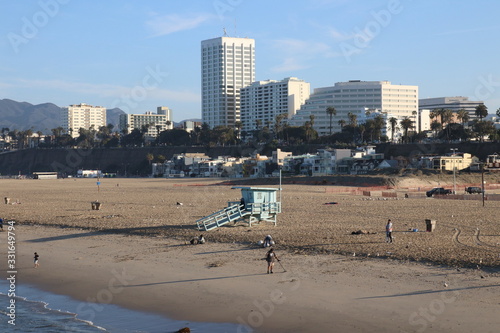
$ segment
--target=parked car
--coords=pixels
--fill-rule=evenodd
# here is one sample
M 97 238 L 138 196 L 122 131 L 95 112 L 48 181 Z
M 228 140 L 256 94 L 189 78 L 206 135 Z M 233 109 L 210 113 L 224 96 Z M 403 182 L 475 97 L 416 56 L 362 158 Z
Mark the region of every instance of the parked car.
M 436 187 L 426 192 L 427 197 L 431 197 L 437 194 L 440 195 L 447 195 L 452 193 L 452 191 L 451 190 L 440 187 Z
M 483 193 L 483 191 L 481 187 L 471 186 L 472 187 L 468 187 L 465 189 L 466 193 L 473 194 L 479 194 Z

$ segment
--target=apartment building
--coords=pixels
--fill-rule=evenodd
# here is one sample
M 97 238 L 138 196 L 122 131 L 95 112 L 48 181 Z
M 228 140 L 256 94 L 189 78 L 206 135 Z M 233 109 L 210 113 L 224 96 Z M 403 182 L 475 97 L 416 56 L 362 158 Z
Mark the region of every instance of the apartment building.
M 216 126 L 225 126 L 234 127 L 236 122 L 240 120 L 240 89 L 251 84 L 255 79 L 255 40 L 248 38 L 220 37 L 201 41 L 201 67 L 202 71 L 201 75 L 202 89 L 202 122 L 206 123 L 212 128 Z
M 152 138 L 156 138 L 160 132 L 173 128 L 173 122 L 171 118 L 172 113 L 170 109 L 166 107 L 157 107 L 157 113 L 149 112 L 142 114 L 124 114 L 120 115 L 119 123 L 119 127 L 120 131 L 125 131 L 129 133 L 134 129 L 143 129 L 144 126 L 147 126 L 147 131 L 145 134 L 146 137 Z
M 240 89 L 240 116 L 242 124 L 242 131 L 249 132 L 260 129 L 257 127 L 268 126 L 272 129 L 276 121 L 276 116 L 281 115 L 285 116 L 285 120 L 291 118 L 310 96 L 310 83 L 306 82 L 295 77 L 289 77 L 279 81 L 274 80 L 258 81 L 246 87 Z
M 77 138 L 79 135 L 79 129 L 82 128 L 87 130 L 93 126 L 97 130 L 101 127 L 106 125 L 106 107 L 94 106 L 84 103 L 80 104 L 72 105 L 62 108 L 61 119 L 61 126 L 66 133 L 70 134 L 73 138 Z
M 335 83 L 335 86 L 314 89 L 314 92 L 292 119 L 291 124 L 294 126 L 301 126 L 313 116 L 314 125 L 313 126 L 320 136 L 341 131 L 341 126 L 338 120 L 343 120 L 349 124 L 349 112 L 359 117 L 362 112 L 366 109 L 378 109 L 389 114 L 395 115 L 399 117 L 409 117 L 416 115 L 418 111 L 418 86 L 404 85 L 394 85 L 388 81 L 366 81 L 354 80 L 352 81 Z M 325 110 L 329 107 L 334 107 L 336 110 L 336 115 L 331 117 Z

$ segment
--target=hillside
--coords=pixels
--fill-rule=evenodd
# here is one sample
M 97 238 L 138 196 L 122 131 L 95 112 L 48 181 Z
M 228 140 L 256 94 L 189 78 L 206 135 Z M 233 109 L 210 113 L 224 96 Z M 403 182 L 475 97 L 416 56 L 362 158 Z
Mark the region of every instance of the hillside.
M 45 134 L 50 134 L 52 128 L 55 128 L 61 126 L 59 116 L 62 108 L 52 103 L 45 103 L 34 105 L 27 102 L 19 102 L 8 99 L 2 99 L 0 102 L 0 128 L 5 128 L 21 130 L 26 130 L 32 128 L 34 132 L 40 131 Z M 124 113 L 121 109 L 117 108 L 107 110 L 107 124 L 111 123 L 117 128 L 119 120 L 119 115 Z

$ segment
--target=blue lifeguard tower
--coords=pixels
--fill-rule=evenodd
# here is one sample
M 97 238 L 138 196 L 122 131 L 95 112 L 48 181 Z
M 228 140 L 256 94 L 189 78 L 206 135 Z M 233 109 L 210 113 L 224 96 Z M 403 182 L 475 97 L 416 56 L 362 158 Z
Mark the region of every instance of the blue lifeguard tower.
M 241 201 L 229 201 L 227 207 L 208 216 L 202 218 L 196 221 L 198 229 L 206 231 L 214 229 L 230 222 L 236 222 L 239 220 L 246 220 L 251 228 L 252 223 L 264 221 L 273 223 L 276 227 L 277 219 L 277 214 L 281 213 L 281 203 L 277 198 L 277 194 L 278 188 L 241 187 L 232 187 L 232 189 L 241 189 Z

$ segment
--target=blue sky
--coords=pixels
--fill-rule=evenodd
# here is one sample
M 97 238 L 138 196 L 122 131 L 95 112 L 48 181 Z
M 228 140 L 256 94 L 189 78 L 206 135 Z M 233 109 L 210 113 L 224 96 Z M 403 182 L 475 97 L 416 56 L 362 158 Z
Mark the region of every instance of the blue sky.
M 232 0 L 138 1 L 116 0 L 51 0 L 27 1 L 2 1 L 0 15 L 0 97 L 37 104 L 50 101 L 61 107 L 82 102 L 109 108 L 119 107 L 130 114 L 156 110 L 156 106 L 164 105 L 172 108 L 175 121 L 201 117 L 200 76 L 200 41 L 222 36 L 224 27 L 230 36 L 255 38 L 256 42 L 256 80 L 276 79 L 294 76 L 310 82 L 312 88 L 329 86 L 337 82 L 351 80 L 387 80 L 395 84 L 419 85 L 420 97 L 467 96 L 472 100 L 484 100 L 491 115 L 500 107 L 500 24 L 498 20 L 500 2 L 493 0 L 468 1 L 464 0 L 310 0 L 294 1 Z

